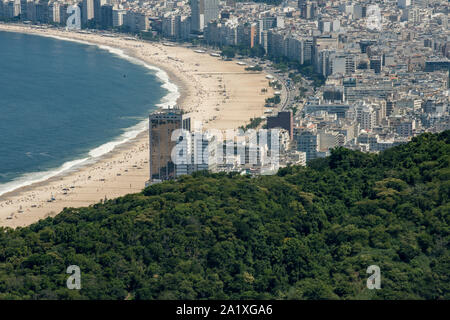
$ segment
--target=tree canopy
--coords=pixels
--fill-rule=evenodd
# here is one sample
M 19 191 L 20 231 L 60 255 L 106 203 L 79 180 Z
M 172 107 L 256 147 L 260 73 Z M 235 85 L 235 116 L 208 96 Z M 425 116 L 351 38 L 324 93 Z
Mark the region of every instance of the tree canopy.
M 54 218 L 48 218 L 30 226 L 14 229 L 0 228 L 0 299 L 335 299 L 450 299 L 449 205 L 450 185 L 450 130 L 439 134 L 424 134 L 413 139 L 410 143 L 392 148 L 378 155 L 356 152 L 341 148 L 334 149 L 330 157 L 313 161 L 308 167 L 293 166 L 280 169 L 277 175 L 253 177 L 234 174 L 215 174 L 200 172 L 173 181 L 152 185 L 141 192 L 83 208 L 67 208 Z M 66 270 L 69 265 L 78 265 L 81 270 L 81 290 L 66 289 Z M 371 290 L 366 287 L 367 267 L 376 264 L 381 268 L 381 290 Z

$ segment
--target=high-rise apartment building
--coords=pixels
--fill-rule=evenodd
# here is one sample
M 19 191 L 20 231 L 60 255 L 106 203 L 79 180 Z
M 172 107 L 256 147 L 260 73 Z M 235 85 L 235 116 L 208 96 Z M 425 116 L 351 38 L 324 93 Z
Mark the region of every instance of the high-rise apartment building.
M 162 35 L 165 37 L 175 39 L 179 39 L 181 36 L 180 27 L 181 29 L 181 16 L 179 15 L 170 15 L 172 16 L 164 17 L 162 20 Z
M 39 2 L 35 4 L 36 12 L 36 20 L 42 23 L 48 23 L 49 21 L 49 9 L 48 2 L 42 1 Z
M 150 183 L 160 182 L 161 181 L 174 179 L 176 176 L 176 168 L 172 158 L 172 153 L 178 141 L 172 141 L 172 136 L 175 130 L 185 128 L 189 129 L 189 118 L 184 118 L 180 109 L 168 109 L 152 113 L 149 117 L 150 167 Z
M 102 27 L 103 28 L 109 28 L 113 26 L 113 7 L 110 5 L 105 5 L 101 6 L 101 15 L 100 24 Z
M 317 158 L 317 154 L 319 150 L 320 144 L 320 138 L 317 132 L 313 130 L 302 130 L 297 127 L 294 131 L 294 138 L 297 143 L 297 151 L 301 151 L 306 153 L 306 161 L 309 161 L 313 159 Z
M 280 111 L 277 116 L 272 116 L 267 118 L 267 129 L 277 128 L 281 128 L 287 130 L 290 139 L 293 139 L 293 126 L 294 128 L 293 119 L 293 114 L 291 110 L 287 111 Z
M 94 20 L 97 25 L 101 25 L 102 16 L 101 13 L 101 0 L 93 0 L 94 12 Z
M 20 16 L 22 20 L 26 20 L 27 18 L 27 0 L 20 0 Z
M 186 126 L 186 122 L 184 119 L 183 124 L 184 133 L 182 141 L 179 141 L 177 145 L 177 149 L 181 154 L 176 154 L 180 157 L 175 165 L 175 173 L 176 177 L 187 174 L 191 174 L 196 171 L 210 170 L 214 171 L 216 169 L 217 161 L 216 151 L 218 144 L 213 135 L 207 135 L 206 133 L 198 132 L 190 132 Z
M 380 73 L 382 69 L 382 58 L 378 56 L 376 56 L 371 58 L 370 59 L 370 69 L 373 69 L 375 73 Z
M 360 128 L 367 131 L 371 131 L 376 124 L 376 115 L 372 107 L 370 106 L 363 105 L 361 106 L 357 106 L 356 111 L 357 122 L 360 124 Z
M 126 10 L 120 10 L 122 9 L 115 10 L 117 9 L 113 9 L 112 17 L 113 21 L 113 27 L 119 27 L 123 25 L 124 21 L 124 17 L 126 14 Z
M 397 3 L 397 4 L 399 8 L 403 8 L 403 9 L 408 7 L 411 6 L 411 0 L 398 0 Z
M 60 3 L 56 2 L 49 4 L 49 22 L 60 23 L 61 23 L 60 14 Z
M 82 1 L 81 16 L 81 20 L 83 25 L 86 25 L 90 20 L 94 19 L 94 0 L 84 0 Z
M 66 24 L 67 18 L 68 20 L 69 14 L 67 12 L 69 5 L 70 4 L 67 4 L 59 3 L 59 17 L 60 23 L 65 24 Z
M 192 16 L 191 27 L 192 31 L 197 32 L 202 32 L 204 28 L 209 22 L 218 18 L 219 14 L 219 0 L 191 0 L 191 18 Z
M 175 166 L 172 160 L 171 155 L 172 151 L 176 144 L 176 141 L 172 141 L 172 134 L 174 130 L 181 129 L 182 125 L 182 114 L 177 110 L 168 110 L 164 111 L 152 113 L 149 118 L 150 159 L 150 182 L 157 182 L 175 178 Z
M 34 22 L 35 20 L 36 22 L 36 8 L 35 3 L 30 1 L 31 2 L 27 2 L 26 19 Z
M 123 24 L 128 27 L 130 31 L 135 32 L 143 31 L 148 30 L 150 26 L 149 15 L 144 13 L 137 12 L 131 11 L 129 11 L 124 15 L 123 20 Z
M 219 0 L 203 0 L 204 2 L 204 10 L 205 20 L 204 18 L 205 23 L 207 23 L 218 18 L 219 14 Z
M 305 19 L 315 19 L 317 14 L 317 10 L 316 3 L 314 2 L 304 2 L 303 4 L 302 2 L 300 9 L 301 13 L 301 17 Z

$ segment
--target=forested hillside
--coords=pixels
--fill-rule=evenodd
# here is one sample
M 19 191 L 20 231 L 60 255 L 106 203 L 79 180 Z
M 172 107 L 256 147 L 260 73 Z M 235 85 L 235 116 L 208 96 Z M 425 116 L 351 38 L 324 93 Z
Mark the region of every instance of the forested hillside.
M 335 149 L 330 157 L 313 162 L 309 168 L 291 167 L 281 169 L 277 175 L 252 178 L 248 176 L 198 173 L 175 181 L 154 185 L 137 194 L 130 195 L 86 208 L 67 209 L 54 218 L 49 218 L 26 228 L 0 230 L 0 299 L 272 299 L 450 299 L 450 253 L 449 249 L 450 191 L 450 130 L 438 135 L 426 134 L 414 139 L 411 143 L 393 148 L 379 155 L 364 154 L 343 149 Z M 66 289 L 66 267 L 77 264 L 81 269 L 81 290 Z M 366 270 L 369 265 L 378 265 L 381 269 L 381 290 L 366 289 Z

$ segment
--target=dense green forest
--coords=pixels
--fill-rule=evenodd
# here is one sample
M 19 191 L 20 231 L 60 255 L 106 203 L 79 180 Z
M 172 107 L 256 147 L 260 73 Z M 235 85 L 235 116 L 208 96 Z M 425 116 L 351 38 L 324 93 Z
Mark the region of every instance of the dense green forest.
M 449 250 L 450 190 L 450 130 L 437 135 L 425 134 L 415 138 L 410 143 L 390 149 L 378 155 L 335 149 L 330 157 L 314 161 L 307 168 L 294 166 L 281 169 L 277 175 L 254 177 L 238 175 L 198 173 L 175 181 L 153 185 L 138 193 L 79 209 L 68 208 L 54 218 L 48 218 L 28 227 L 15 229 L 0 229 L 0 299 L 450 299 L 450 254 Z M 81 290 L 66 289 L 66 267 L 77 264 L 81 269 Z M 367 268 L 377 264 L 381 270 L 381 290 L 366 289 Z

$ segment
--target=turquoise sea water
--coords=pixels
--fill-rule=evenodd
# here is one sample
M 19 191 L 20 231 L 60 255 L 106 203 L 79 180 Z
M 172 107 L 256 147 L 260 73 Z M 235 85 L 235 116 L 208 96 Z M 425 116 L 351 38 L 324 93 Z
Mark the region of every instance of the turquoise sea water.
M 166 103 L 173 98 L 176 89 L 168 81 L 164 73 L 125 59 L 126 57 L 95 46 L 50 38 L 16 33 L 0 32 L 0 195 L 17 187 L 28 184 L 32 181 L 42 180 L 56 173 L 69 168 L 83 159 L 92 159 L 111 149 L 111 142 L 117 143 L 128 139 L 144 128 L 146 117 L 157 105 Z

